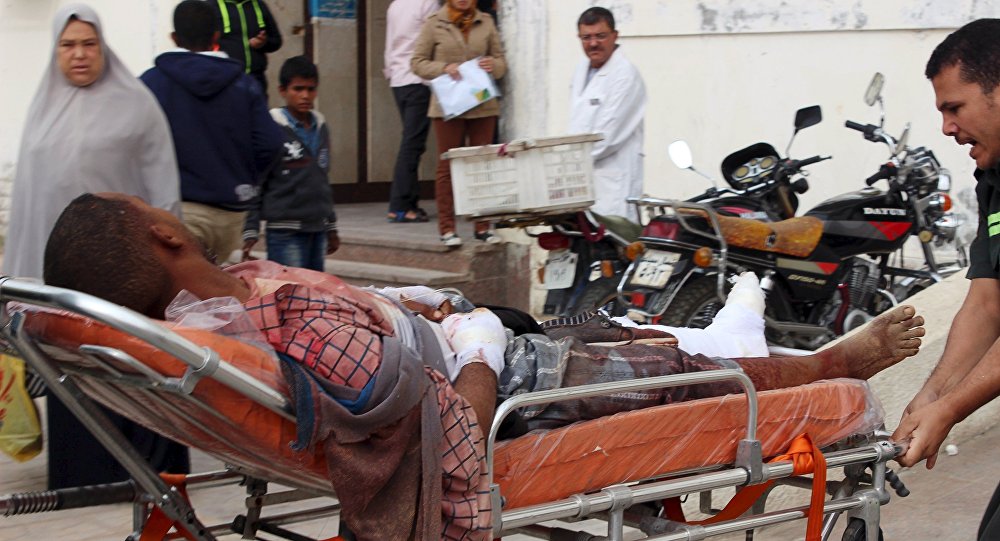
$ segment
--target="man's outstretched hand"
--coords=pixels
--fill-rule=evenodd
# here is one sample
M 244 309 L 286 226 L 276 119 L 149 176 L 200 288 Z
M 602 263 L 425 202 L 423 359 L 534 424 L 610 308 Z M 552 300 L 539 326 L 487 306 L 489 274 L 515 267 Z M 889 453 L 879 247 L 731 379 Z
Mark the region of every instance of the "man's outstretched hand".
M 919 393 L 911 403 L 892 436 L 892 440 L 899 442 L 908 442 L 908 448 L 904 454 L 895 460 L 900 464 L 907 467 L 913 466 L 926 458 L 927 468 L 932 469 L 935 464 L 941 445 L 955 423 L 954 415 L 946 402 L 938 400 L 910 409 L 922 397 Z

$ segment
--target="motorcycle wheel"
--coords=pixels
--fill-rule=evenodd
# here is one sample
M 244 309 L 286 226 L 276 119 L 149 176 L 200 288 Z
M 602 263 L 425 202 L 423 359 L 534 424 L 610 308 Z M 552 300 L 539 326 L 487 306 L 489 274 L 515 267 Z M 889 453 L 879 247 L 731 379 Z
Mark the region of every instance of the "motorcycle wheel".
M 586 288 L 576 304 L 570 311 L 573 316 L 588 311 L 593 311 L 603 307 L 612 316 L 616 316 L 623 315 L 621 310 L 617 301 L 617 293 L 618 277 L 612 278 L 601 278 L 588 284 Z
M 724 301 L 717 296 L 717 277 L 707 275 L 681 287 L 668 308 L 661 318 L 660 324 L 677 327 L 705 328 L 712 322 L 715 316 L 724 305 Z

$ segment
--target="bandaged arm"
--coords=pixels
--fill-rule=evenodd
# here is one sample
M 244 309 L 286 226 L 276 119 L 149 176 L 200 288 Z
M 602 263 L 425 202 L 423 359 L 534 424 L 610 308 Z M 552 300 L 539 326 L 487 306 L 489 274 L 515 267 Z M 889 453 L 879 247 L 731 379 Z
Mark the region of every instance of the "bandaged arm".
M 475 412 L 484 434 L 488 433 L 495 407 L 497 379 L 504 365 L 504 355 L 506 348 L 506 334 L 500 321 L 491 311 L 484 309 L 477 309 L 470 313 L 453 315 L 446 318 L 442 324 L 446 337 L 456 356 L 458 375 L 454 383 L 454 389 L 469 402 Z

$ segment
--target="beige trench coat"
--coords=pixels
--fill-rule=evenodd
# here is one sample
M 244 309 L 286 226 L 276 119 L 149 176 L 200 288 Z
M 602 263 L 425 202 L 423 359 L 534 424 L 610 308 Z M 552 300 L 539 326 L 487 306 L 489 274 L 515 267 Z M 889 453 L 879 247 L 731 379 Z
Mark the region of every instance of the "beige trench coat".
M 411 62 L 412 71 L 418 76 L 427 80 L 433 79 L 445 73 L 445 67 L 452 63 L 460 63 L 482 56 L 490 56 L 494 58 L 493 78 L 498 79 L 503 78 L 507 68 L 499 33 L 491 17 L 481 12 L 477 12 L 467 42 L 459 28 L 448 19 L 447 5 L 429 18 L 422 28 L 416 43 Z M 463 114 L 459 118 L 480 118 L 499 115 L 500 105 L 498 99 L 492 99 Z M 428 113 L 430 118 L 443 118 L 443 112 L 436 98 L 432 97 Z

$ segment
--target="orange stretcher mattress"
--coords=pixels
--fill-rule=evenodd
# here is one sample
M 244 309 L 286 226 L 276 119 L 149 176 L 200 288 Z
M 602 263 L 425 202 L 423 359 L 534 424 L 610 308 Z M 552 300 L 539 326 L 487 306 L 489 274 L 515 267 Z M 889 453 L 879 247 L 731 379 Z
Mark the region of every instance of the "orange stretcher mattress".
M 507 509 L 528 506 L 625 482 L 637 481 L 684 471 L 734 463 L 738 442 L 746 436 L 747 404 L 744 395 L 728 395 L 636 410 L 552 430 L 533 433 L 497 445 L 494 462 L 494 480 L 500 485 Z M 764 458 L 784 453 L 792 439 L 805 431 L 818 447 L 826 446 L 852 435 L 871 432 L 882 423 L 882 409 L 864 381 L 840 378 L 797 387 L 759 393 L 758 434 Z
M 740 394 L 632 411 L 552 430 L 535 432 L 496 446 L 494 475 L 508 508 L 522 507 L 599 489 L 615 484 L 637 481 L 694 469 L 734 463 L 737 444 L 746 434 L 746 399 Z M 318 450 L 297 453 L 288 446 L 296 438 L 294 424 L 208 377 L 199 383 L 192 395 L 216 413 L 209 415 L 176 395 L 168 407 L 154 406 L 142 390 L 131 386 L 87 380 L 81 387 L 99 402 L 166 436 L 203 450 L 258 477 L 326 491 L 330 490 L 325 460 Z M 796 435 L 806 431 L 818 446 L 828 445 L 854 434 L 871 432 L 881 424 L 881 409 L 864 382 L 855 380 L 832 380 L 789 389 L 759 393 L 758 435 L 765 457 L 779 455 Z M 168 377 L 180 377 L 187 367 L 169 355 L 125 333 L 70 313 L 32 312 L 24 328 L 48 347 L 44 348 L 52 357 L 86 367 L 94 362 L 75 352 L 82 343 L 118 348 Z M 277 362 L 255 346 L 202 330 L 174 329 L 182 337 L 218 352 L 223 360 L 288 396 Z M 134 373 L 129 367 L 114 364 L 123 374 Z

